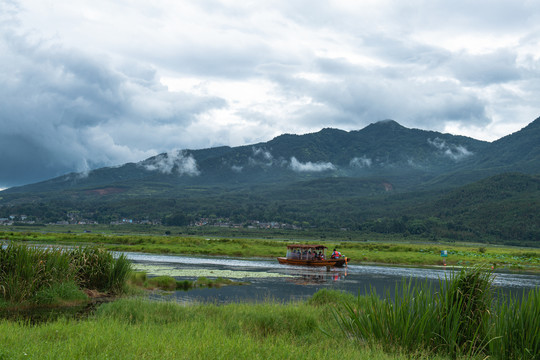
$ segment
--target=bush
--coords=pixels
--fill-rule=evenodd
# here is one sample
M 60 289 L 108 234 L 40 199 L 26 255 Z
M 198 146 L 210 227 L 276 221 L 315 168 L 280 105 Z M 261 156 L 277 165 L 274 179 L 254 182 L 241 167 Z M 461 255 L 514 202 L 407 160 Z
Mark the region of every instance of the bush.
M 181 290 L 187 291 L 193 287 L 193 282 L 188 280 L 184 280 L 182 281 L 177 281 L 176 285 L 176 289 Z

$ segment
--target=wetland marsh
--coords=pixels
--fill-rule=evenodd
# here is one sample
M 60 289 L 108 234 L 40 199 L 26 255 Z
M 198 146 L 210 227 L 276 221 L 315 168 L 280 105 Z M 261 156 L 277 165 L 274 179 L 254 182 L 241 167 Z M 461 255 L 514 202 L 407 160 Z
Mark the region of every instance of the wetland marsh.
M 135 270 L 147 272 L 149 276 L 171 276 L 178 280 L 191 280 L 199 277 L 228 278 L 250 282 L 249 286 L 233 287 L 225 287 L 217 289 L 195 289 L 188 292 L 180 291 L 166 296 L 180 302 L 203 302 L 226 303 L 242 301 L 265 301 L 269 299 L 287 302 L 297 300 L 305 300 L 321 289 L 344 291 L 356 295 L 363 295 L 374 289 L 380 294 L 393 293 L 397 284 L 403 280 L 425 282 L 436 288 L 440 281 L 451 275 L 452 268 L 443 269 L 388 266 L 360 265 L 350 265 L 345 268 L 333 268 L 328 271 L 324 268 L 318 268 L 284 265 L 279 264 L 275 259 L 257 258 L 250 259 L 212 256 L 205 257 L 149 254 L 128 252 L 123 254 L 132 261 Z M 533 274 L 494 272 L 493 286 L 506 294 L 519 295 L 540 286 L 540 276 Z
M 515 358 L 534 359 L 538 353 L 540 313 L 539 277 L 535 274 L 495 273 L 478 268 L 434 269 L 388 266 L 352 265 L 343 269 L 322 269 L 279 265 L 275 259 L 164 255 L 124 252 L 111 254 L 115 258 L 130 262 L 130 268 L 149 276 L 174 278 L 178 281 L 228 277 L 250 283 L 245 286 L 233 286 L 185 291 L 153 292 L 142 297 L 123 299 L 97 306 L 95 311 L 82 318 L 61 316 L 36 323 L 17 320 L 0 320 L 0 358 L 150 358 L 208 358 L 211 354 L 226 358 L 307 358 L 305 354 L 323 359 L 335 358 L 334 348 L 339 348 L 341 355 L 357 359 L 416 358 L 422 359 L 473 358 Z M 25 253 L 43 257 L 44 265 L 36 261 L 19 264 L 34 264 L 36 269 L 49 268 L 50 255 L 93 254 L 93 250 L 42 250 L 30 244 Z M 8 253 L 20 248 L 8 245 Z M 511 334 L 509 340 L 499 334 Z M 24 274 L 15 272 L 13 278 Z

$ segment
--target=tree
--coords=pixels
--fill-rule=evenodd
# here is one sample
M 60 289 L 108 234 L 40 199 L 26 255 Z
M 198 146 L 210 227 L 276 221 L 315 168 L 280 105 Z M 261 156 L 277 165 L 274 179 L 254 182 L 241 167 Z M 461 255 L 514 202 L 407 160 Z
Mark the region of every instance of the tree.
M 167 226 L 185 226 L 189 225 L 189 220 L 187 216 L 185 214 L 181 213 L 176 213 L 166 217 L 164 220 L 164 224 Z

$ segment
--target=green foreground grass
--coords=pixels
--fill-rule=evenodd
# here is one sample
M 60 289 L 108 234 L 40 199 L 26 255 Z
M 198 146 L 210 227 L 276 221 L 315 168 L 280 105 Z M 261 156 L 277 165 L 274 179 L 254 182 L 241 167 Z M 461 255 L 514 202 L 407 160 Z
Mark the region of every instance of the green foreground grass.
M 265 303 L 203 304 L 182 305 L 171 302 L 158 302 L 140 298 L 123 299 L 103 305 L 90 317 L 78 320 L 63 318 L 34 325 L 27 322 L 0 320 L 0 359 L 333 359 L 337 358 L 372 359 L 536 359 L 539 351 L 540 291 L 533 291 L 520 303 L 491 303 L 490 298 L 477 290 L 486 290 L 489 283 L 471 273 L 464 273 L 447 285 L 449 290 L 434 297 L 417 291 L 423 287 L 408 287 L 401 300 L 395 302 L 375 296 L 357 297 L 346 293 L 324 290 L 317 293 L 307 301 L 284 304 L 270 301 Z
M 540 272 L 540 248 L 517 248 L 485 245 L 481 244 L 470 245 L 451 243 L 426 243 L 425 240 L 411 238 L 408 242 L 393 242 L 393 238 L 387 239 L 383 238 L 379 241 L 371 241 L 367 238 L 363 241 L 301 240 L 229 238 L 212 238 L 196 236 L 171 236 L 140 234 L 114 234 L 58 233 L 4 231 L 0 233 L 0 239 L 7 239 L 17 241 L 27 241 L 48 244 L 67 244 L 72 245 L 93 244 L 105 247 L 110 250 L 171 254 L 214 255 L 241 257 L 271 257 L 284 256 L 287 244 L 296 243 L 322 243 L 331 249 L 335 247 L 352 259 L 352 264 L 367 263 L 422 266 L 442 266 L 444 261 L 450 266 L 486 264 L 495 268 L 503 268 L 522 271 Z M 445 260 L 441 256 L 441 250 L 448 250 L 448 256 Z
M 103 305 L 91 317 L 81 320 L 62 318 L 35 325 L 25 320 L 14 321 L 0 320 L 0 359 L 62 359 L 83 358 L 88 359 L 173 358 L 188 359 L 213 358 L 236 359 L 295 359 L 349 357 L 356 359 L 418 358 L 526 359 L 536 359 L 540 350 L 540 289 L 524 293 L 522 299 L 508 298 L 492 292 L 492 275 L 479 266 L 454 272 L 440 283 L 436 291 L 425 283 L 407 282 L 396 288 L 396 298 L 382 297 L 373 292 L 366 297 L 322 289 L 307 301 L 288 303 L 267 302 L 220 305 L 210 303 L 185 305 L 169 302 L 154 302 L 141 298 L 123 299 Z M 2 260 L 13 259 L 13 265 L 36 254 L 43 258 L 44 270 L 51 256 L 55 264 L 70 251 L 51 251 L 11 244 L 2 251 Z M 21 270 L 28 267 L 4 267 L 0 273 L 12 270 L 12 276 L 3 276 L 0 282 L 4 296 L 6 280 L 21 283 Z M 44 289 L 51 289 L 71 282 L 53 281 L 43 288 L 34 290 L 30 299 L 37 299 Z M 178 283 L 171 276 L 156 279 L 156 285 L 178 287 Z M 150 281 L 142 273 L 130 276 L 143 283 Z M 93 253 L 84 251 L 75 253 L 73 259 Z M 48 276 L 61 275 L 49 269 Z M 3 298 L 13 304 L 14 297 Z M 33 262 L 33 269 L 42 269 Z M 108 272 L 110 278 L 114 278 L 114 272 Z
M 380 350 L 362 346 L 357 342 L 344 336 L 337 328 L 332 315 L 333 306 L 328 304 L 317 306 L 309 303 L 283 304 L 276 303 L 215 305 L 207 304 L 184 306 L 167 302 L 152 302 L 140 299 L 125 299 L 100 306 L 95 316 L 79 321 L 63 319 L 33 326 L 18 322 L 0 321 L 0 359 L 307 359 L 332 359 L 338 358 L 359 359 L 407 359 L 409 355 L 387 354 Z M 328 336 L 321 332 L 322 327 L 335 336 Z

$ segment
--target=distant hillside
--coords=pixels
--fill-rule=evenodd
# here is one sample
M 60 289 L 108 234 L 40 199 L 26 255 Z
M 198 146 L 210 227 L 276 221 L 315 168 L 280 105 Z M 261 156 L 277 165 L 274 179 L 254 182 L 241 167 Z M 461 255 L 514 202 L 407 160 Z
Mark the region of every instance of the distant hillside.
M 475 161 L 475 166 L 485 169 L 497 169 L 499 172 L 504 171 L 518 171 L 531 174 L 540 174 L 540 118 L 537 119 L 524 128 L 517 132 L 502 138 L 492 143 L 489 148 L 489 152 L 484 154 Z
M 426 187 L 433 188 L 445 188 L 453 186 L 459 186 L 488 177 L 498 174 L 510 172 L 519 172 L 529 174 L 540 174 L 540 118 L 538 118 L 524 128 L 489 144 L 484 150 L 456 165 L 456 167 L 429 180 L 425 184 Z
M 8 189 L 4 194 L 53 192 L 101 187 L 121 186 L 131 189 L 138 194 L 143 194 L 147 184 L 162 184 L 164 191 L 168 191 L 168 186 L 173 186 L 182 192 L 182 186 L 201 185 L 234 186 L 267 183 L 286 183 L 335 176 L 342 177 L 387 176 L 396 181 L 400 187 L 418 186 L 422 182 L 441 174 L 451 171 L 464 162 L 477 157 L 489 147 L 488 143 L 465 137 L 415 129 L 408 129 L 391 120 L 371 124 L 362 130 L 347 132 L 335 129 L 324 129 L 319 132 L 305 135 L 281 135 L 268 142 L 232 148 L 226 147 L 198 150 L 186 150 L 174 153 L 166 153 L 155 156 L 135 164 L 131 163 L 122 166 L 98 169 L 84 174 L 70 174 L 35 184 Z M 153 186 L 152 195 L 160 191 Z
M 446 223 L 450 230 L 467 232 L 467 238 L 478 238 L 482 236 L 501 238 L 514 245 L 519 245 L 524 243 L 540 245 L 540 176 L 515 173 L 507 173 L 494 176 L 451 191 L 437 199 L 421 206 L 413 212 L 427 216 L 434 216 Z
M 357 131 L 324 129 L 316 133 L 301 135 L 284 134 L 267 142 L 237 147 L 222 147 L 160 154 L 137 163 L 98 169 L 82 174 L 69 174 L 43 182 L 6 190 L 0 193 L 0 219 L 15 214 L 25 214 L 46 223 L 64 220 L 74 216 L 106 223 L 125 217 L 156 220 L 171 224 L 178 223 L 187 224 L 201 218 L 225 218 L 240 225 L 252 220 L 273 221 L 319 228 L 344 228 L 350 231 L 420 235 L 430 239 L 444 238 L 462 241 L 485 241 L 537 246 L 540 238 L 539 230 L 540 120 L 536 120 L 523 129 L 492 143 L 437 132 L 406 128 L 391 120 L 377 122 Z

